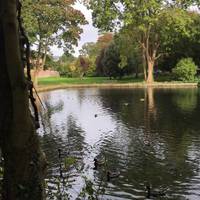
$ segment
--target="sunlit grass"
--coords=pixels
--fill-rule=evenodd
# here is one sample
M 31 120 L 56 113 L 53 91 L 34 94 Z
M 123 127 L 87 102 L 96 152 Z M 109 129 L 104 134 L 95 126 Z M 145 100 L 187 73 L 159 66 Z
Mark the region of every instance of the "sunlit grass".
M 96 84 L 115 83 L 130 83 L 143 82 L 143 79 L 141 78 L 136 79 L 136 78 L 129 77 L 125 77 L 121 79 L 110 79 L 107 77 L 85 77 L 81 79 L 82 78 L 77 78 L 59 77 L 61 78 L 55 77 L 51 77 L 47 78 L 39 78 L 39 85 L 43 85 L 45 86 L 50 85 L 54 85 L 71 84 Z
M 43 78 L 39 78 L 38 82 L 40 87 L 45 86 L 60 86 L 70 84 L 68 85 L 83 84 L 114 84 L 137 83 L 144 83 L 144 79 L 142 77 L 138 78 L 134 78 L 133 76 L 126 76 L 128 77 L 124 77 L 121 79 L 111 79 L 107 77 L 88 77 L 78 78 L 60 77 L 53 77 Z M 178 84 L 178 83 L 182 84 L 186 83 L 186 82 L 178 81 L 174 81 L 171 77 L 170 75 L 164 75 L 156 77 L 155 78 L 155 83 L 164 83 L 162 84 L 171 83 Z M 187 82 L 188 83 L 195 83 L 200 82 L 200 79 L 196 77 L 195 81 L 191 82 Z

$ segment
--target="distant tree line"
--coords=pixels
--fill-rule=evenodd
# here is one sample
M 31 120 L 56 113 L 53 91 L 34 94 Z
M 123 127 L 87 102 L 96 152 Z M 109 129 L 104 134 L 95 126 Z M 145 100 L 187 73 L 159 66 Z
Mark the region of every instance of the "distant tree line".
M 190 6 L 196 6 L 195 9 L 199 8 L 199 0 L 190 0 L 192 1 L 178 0 L 169 1 L 159 0 L 139 1 L 121 0 L 104 0 L 100 1 L 96 0 L 86 0 L 86 4 L 92 11 L 93 21 L 94 25 L 102 31 L 110 31 L 115 32 L 112 43 L 105 49 L 101 53 L 99 62 L 101 66 L 105 66 L 107 71 L 111 67 L 113 76 L 117 76 L 113 71 L 115 66 L 117 74 L 126 74 L 126 68 L 132 66 L 132 70 L 128 70 L 128 73 L 136 72 L 136 74 L 142 71 L 145 79 L 148 83 L 152 83 L 154 80 L 154 73 L 159 70 L 172 72 L 171 71 L 182 58 L 191 58 L 194 60 L 195 64 L 199 66 L 200 62 L 198 53 L 200 46 L 200 16 L 198 11 L 192 11 Z M 106 74 L 110 76 L 110 72 Z
M 66 53 L 61 56 L 57 63 L 53 65 L 62 75 L 70 77 L 97 76 L 106 76 L 112 78 L 121 78 L 124 76 L 143 77 L 146 81 L 148 77 L 148 66 L 146 57 L 143 53 L 143 50 L 137 40 L 134 38 L 136 33 L 128 26 L 123 28 L 115 34 L 107 32 L 100 35 L 96 43 L 94 42 L 90 42 L 83 45 L 80 51 L 80 56 L 76 58 L 70 54 Z M 160 54 L 157 57 L 154 64 L 153 76 L 156 78 L 159 73 L 166 74 L 170 74 L 171 77 L 169 78 L 175 79 L 178 77 L 171 73 L 180 60 L 187 58 L 196 64 L 196 66 L 200 66 L 200 59 L 199 55 L 200 43 L 200 16 L 198 12 L 169 8 L 165 12 L 163 18 L 170 18 L 171 22 L 170 34 L 168 35 L 165 30 L 163 30 L 162 43 L 162 47 L 159 47 Z M 177 23 L 177 30 L 174 30 L 175 22 Z M 187 68 L 190 68 L 189 64 Z M 161 25 L 164 26 L 161 22 Z M 197 67 L 195 67 L 196 71 Z
M 39 1 L 25 0 L 23 12 L 25 25 L 31 42 L 37 46 L 35 53 L 35 66 L 42 69 L 51 68 L 59 71 L 62 76 L 74 77 L 95 76 L 106 76 L 112 78 L 120 78 L 127 76 L 143 77 L 146 82 L 152 83 L 159 73 L 164 72 L 161 74 L 171 73 L 180 60 L 187 58 L 192 59 L 196 66 L 200 66 L 200 58 L 199 54 L 200 44 L 200 13 L 191 9 L 191 6 L 195 6 L 195 10 L 199 8 L 199 0 L 175 0 L 171 1 L 157 0 L 142 1 L 118 0 L 113 1 L 109 0 L 84 0 L 85 5 L 92 10 L 93 18 L 93 24 L 102 32 L 96 42 L 90 42 L 83 45 L 78 58 L 73 55 L 73 45 L 76 45 L 82 31 L 81 26 L 87 23 L 81 13 L 73 8 L 74 1 L 66 1 L 61 0 L 53 1 Z M 64 54 L 56 62 L 50 54 L 50 45 L 56 45 L 64 48 Z M 68 9 L 63 10 L 63 5 Z M 178 76 L 171 76 L 172 79 Z

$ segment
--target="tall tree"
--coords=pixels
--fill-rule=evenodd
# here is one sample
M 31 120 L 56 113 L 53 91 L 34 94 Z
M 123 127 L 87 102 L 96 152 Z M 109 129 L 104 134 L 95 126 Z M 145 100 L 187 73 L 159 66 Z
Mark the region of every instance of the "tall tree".
M 104 67 L 102 62 L 102 58 L 103 59 L 106 48 L 110 45 L 113 40 L 113 34 L 108 32 L 109 33 L 105 33 L 99 36 L 97 40 L 96 46 L 98 51 L 97 52 L 96 60 L 95 61 L 96 67 L 96 71 L 97 75 L 104 75 L 104 69 L 103 69 Z
M 53 45 L 57 45 L 59 47 L 63 47 L 65 51 L 69 51 L 73 49 L 72 46 L 77 44 L 78 38 L 79 40 L 81 32 L 83 31 L 81 25 L 85 25 L 87 23 L 84 16 L 80 11 L 75 9 L 73 6 L 77 0 L 52 0 L 48 1 L 44 0 L 23 0 L 23 17 L 25 26 L 32 43 L 37 45 L 37 54 L 38 52 L 37 61 L 37 66 L 43 67 L 45 63 L 46 55 L 49 49 L 49 46 Z
M 152 84 L 153 80 L 153 67 L 157 56 L 156 52 L 159 44 L 155 43 L 153 44 L 155 48 L 154 49 L 150 48 L 151 44 L 150 43 L 150 35 L 152 31 L 153 24 L 155 23 L 162 8 L 162 1 L 158 0 L 141 1 L 119 0 L 112 1 L 110 0 L 100 1 L 90 1 L 90 7 L 93 11 L 94 24 L 98 27 L 102 29 L 112 29 L 114 25 L 120 21 L 121 21 L 124 26 L 131 25 L 134 32 L 138 32 L 137 37 L 138 35 L 138 40 L 145 55 L 147 61 L 148 69 L 148 75 L 147 82 Z
M 19 25 L 17 22 L 17 10 L 16 6 L 19 3 L 15 0 L 2 0 L 0 3 L 0 11 L 1 15 L 0 22 L 0 81 L 0 101 L 1 105 L 0 120 L 0 146 L 4 160 L 4 174 L 3 181 L 2 200 L 41 200 L 45 198 L 44 179 L 45 162 L 44 155 L 40 148 L 38 137 L 35 130 L 35 122 L 31 116 L 31 113 L 29 109 L 29 101 L 28 88 L 31 88 L 30 79 L 27 81 L 24 75 L 24 71 L 21 56 L 21 50 L 20 46 L 26 38 L 19 37 Z M 18 8 L 18 10 L 18 16 L 20 13 Z
M 131 29 L 135 36 L 134 40 L 137 40 L 139 45 L 142 50 L 143 56 L 147 63 L 147 70 L 148 74 L 147 79 L 147 83 L 152 83 L 154 80 L 153 76 L 154 66 L 157 59 L 162 55 L 164 51 L 163 44 L 163 40 L 170 37 L 170 43 L 173 40 L 171 32 L 175 31 L 176 35 L 181 33 L 186 34 L 185 30 L 185 26 L 187 26 L 188 20 L 185 16 L 183 11 L 179 9 L 171 9 L 169 13 L 173 13 L 173 16 L 167 15 L 168 11 L 168 6 L 164 0 L 150 0 L 146 1 L 132 0 L 104 0 L 102 1 L 94 0 L 89 1 L 89 6 L 93 11 L 94 25 L 103 30 L 110 30 L 114 28 L 114 26 L 121 23 L 122 25 Z M 176 11 L 179 14 L 175 15 Z M 181 20 L 182 16 L 184 18 Z M 162 49 L 162 52 L 159 51 Z
M 116 46 L 117 44 L 120 54 L 121 61 L 119 65 L 121 68 L 125 67 L 127 68 L 128 67 L 130 72 L 133 72 L 134 70 L 136 78 L 138 77 L 139 73 L 140 71 L 141 73 L 141 66 L 143 66 L 144 79 L 146 80 L 146 60 L 143 60 L 141 56 L 141 50 L 136 40 L 134 40 L 135 37 L 134 32 L 133 32 L 128 28 L 130 27 L 123 27 L 119 32 L 117 35 L 116 33 L 114 39 Z
M 91 57 L 96 57 L 98 53 L 99 50 L 95 42 L 88 42 L 84 44 L 79 52 L 80 52 L 80 55 Z
M 159 67 L 160 67 L 165 70 L 169 70 L 170 71 L 177 63 L 180 59 L 185 58 L 191 57 L 195 61 L 196 65 L 200 66 L 199 48 L 200 50 L 200 14 L 197 12 L 193 12 L 189 11 L 191 12 L 186 12 L 188 16 L 188 18 L 192 19 L 192 23 L 189 23 L 188 29 L 190 30 L 190 34 L 183 35 L 179 35 L 182 37 L 178 37 L 174 36 L 174 38 L 173 42 L 166 44 L 169 51 L 168 52 L 159 62 Z
M 113 33 L 107 32 L 102 34 L 98 37 L 97 42 L 97 46 L 99 50 L 100 48 L 100 50 L 104 48 L 108 47 L 109 43 L 113 40 Z

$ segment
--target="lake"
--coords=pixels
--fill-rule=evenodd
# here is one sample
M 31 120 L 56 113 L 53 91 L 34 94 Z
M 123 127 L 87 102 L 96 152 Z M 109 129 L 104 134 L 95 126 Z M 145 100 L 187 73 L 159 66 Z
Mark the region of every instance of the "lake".
M 200 125 L 199 121 L 200 111 L 200 90 L 195 88 L 181 89 L 159 89 L 155 88 L 139 89 L 132 89 L 128 88 L 114 89 L 82 88 L 84 89 L 75 89 L 59 90 L 40 93 L 44 108 L 40 105 L 41 128 L 39 130 L 41 142 L 49 163 L 47 174 L 48 195 L 50 199 L 79 199 L 88 199 L 87 192 L 96 195 L 100 199 L 122 200 L 123 199 L 145 199 L 147 192 L 146 188 L 149 184 L 151 191 L 157 190 L 165 194 L 165 196 L 151 199 L 193 200 L 200 199 Z M 99 164 L 96 170 L 94 168 L 94 158 L 97 158 Z M 108 170 L 115 178 L 108 179 L 107 174 Z

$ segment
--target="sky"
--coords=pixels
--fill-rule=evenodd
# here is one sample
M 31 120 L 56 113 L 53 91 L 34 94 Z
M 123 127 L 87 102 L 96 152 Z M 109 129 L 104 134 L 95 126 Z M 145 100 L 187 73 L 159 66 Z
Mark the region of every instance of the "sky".
M 92 15 L 90 10 L 89 10 L 83 5 L 79 3 L 76 3 L 74 7 L 78 10 L 80 10 L 85 16 L 85 17 L 89 24 L 82 26 L 83 30 L 83 33 L 81 34 L 81 38 L 78 44 L 78 47 L 75 47 L 75 54 L 73 55 L 77 56 L 79 55 L 79 51 L 84 43 L 89 42 L 96 42 L 98 35 L 98 29 L 95 28 L 92 24 Z M 58 49 L 56 46 L 52 46 L 54 47 L 51 47 L 51 51 L 55 57 L 58 57 L 62 55 L 63 54 L 63 50 L 62 49 Z

